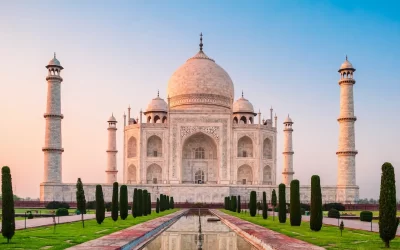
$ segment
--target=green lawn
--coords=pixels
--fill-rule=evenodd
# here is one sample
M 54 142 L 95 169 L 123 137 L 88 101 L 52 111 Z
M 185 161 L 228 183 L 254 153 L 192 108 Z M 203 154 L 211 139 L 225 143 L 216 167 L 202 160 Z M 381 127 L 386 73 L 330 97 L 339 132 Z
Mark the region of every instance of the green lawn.
M 178 209 L 174 209 L 170 210 L 167 210 L 158 214 L 153 211 L 151 215 L 134 218 L 130 214 L 126 220 L 122 220 L 119 218 L 115 223 L 110 217 L 105 218 L 104 222 L 100 225 L 97 224 L 96 220 L 85 220 L 85 228 L 82 228 L 82 222 L 77 222 L 62 224 L 56 226 L 56 232 L 53 231 L 53 226 L 49 226 L 16 231 L 14 236 L 11 240 L 9 244 L 7 244 L 7 240 L 3 237 L 0 241 L 0 249 L 39 249 L 43 247 L 52 247 L 47 249 L 64 249 L 87 241 L 101 237 L 146 221 L 178 211 Z
M 355 230 L 345 229 L 341 238 L 339 227 L 323 225 L 322 229 L 318 232 L 314 232 L 310 230 L 309 223 L 303 221 L 300 227 L 291 227 L 289 218 L 285 224 L 279 223 L 278 217 L 275 215 L 275 221 L 272 220 L 272 216 L 269 216 L 267 220 L 265 220 L 259 215 L 252 217 L 248 214 L 240 214 L 225 210 L 220 210 L 226 213 L 265 227 L 269 229 L 291 237 L 296 238 L 327 249 L 352 249 L 356 250 L 367 249 L 377 249 L 384 248 L 384 244 L 380 238 L 378 233 L 374 233 L 360 230 Z M 395 238 L 391 243 L 391 249 L 400 249 L 400 238 Z

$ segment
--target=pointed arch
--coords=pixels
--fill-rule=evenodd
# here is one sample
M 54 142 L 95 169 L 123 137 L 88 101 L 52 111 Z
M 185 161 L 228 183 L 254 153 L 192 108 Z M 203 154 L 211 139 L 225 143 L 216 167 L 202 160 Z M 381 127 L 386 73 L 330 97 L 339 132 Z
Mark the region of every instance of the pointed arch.
M 235 116 L 233 120 L 234 124 L 238 124 L 238 118 L 236 117 Z
M 162 139 L 159 137 L 155 135 L 153 135 L 149 137 L 147 141 L 147 156 L 150 157 L 162 157 Z
M 151 123 L 151 116 L 150 114 L 147 118 L 147 123 Z
M 157 114 L 154 118 L 154 123 L 160 123 L 161 121 L 159 116 Z M 160 121 L 159 122 L 159 120 L 160 120 Z
M 137 170 L 135 165 L 131 164 L 132 165 L 129 165 L 128 169 L 128 173 L 127 177 L 128 175 L 127 182 L 129 184 L 133 184 L 137 183 L 136 176 L 137 176 L 137 172 L 136 172 Z
M 247 124 L 247 118 L 244 116 L 243 115 L 240 119 L 241 122 L 239 123 L 246 124 Z
M 253 157 L 253 143 L 250 137 L 246 136 L 242 136 L 238 141 L 237 148 L 237 157 Z
M 137 156 L 137 143 L 136 138 L 132 136 L 128 141 L 127 154 L 128 158 L 133 158 Z
M 269 165 L 265 165 L 267 166 L 264 166 L 263 171 L 263 184 L 272 185 L 272 171 L 270 166 Z
M 166 123 L 167 121 L 167 117 L 165 115 L 162 120 L 162 123 Z
M 264 138 L 263 147 L 263 158 L 268 159 L 272 159 L 272 143 L 270 138 L 266 138 L 265 140 Z
M 157 164 L 154 163 L 147 167 L 147 169 L 146 180 L 148 184 L 153 184 L 162 183 L 162 168 Z
M 253 174 L 251 166 L 245 164 L 241 166 L 240 166 L 237 171 L 237 180 L 238 184 L 249 185 L 251 185 L 253 181 Z

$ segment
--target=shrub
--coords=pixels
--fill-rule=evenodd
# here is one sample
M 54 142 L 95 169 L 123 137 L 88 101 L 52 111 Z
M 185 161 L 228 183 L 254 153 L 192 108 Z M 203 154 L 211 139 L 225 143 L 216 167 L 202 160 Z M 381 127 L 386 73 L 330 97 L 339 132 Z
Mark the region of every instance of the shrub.
M 360 213 L 360 221 L 371 222 L 373 219 L 373 213 L 370 211 L 363 211 L 361 212 Z
M 148 206 L 147 198 L 148 192 L 147 190 L 143 190 L 142 197 L 142 212 L 144 216 L 147 216 L 148 210 L 147 206 Z
M 311 211 L 310 220 L 310 229 L 313 231 L 320 231 L 322 224 L 323 215 L 322 210 L 322 197 L 321 192 L 320 179 L 318 175 L 313 175 L 311 178 L 311 208 L 310 213 Z
M 238 197 L 237 210 L 238 213 L 241 213 L 241 201 L 240 194 Z
M 110 212 L 111 211 L 112 203 L 113 202 L 105 202 L 105 208 L 107 212 Z
M 159 198 L 157 198 L 156 203 L 156 213 L 159 213 L 160 209 L 160 203 Z
M 391 163 L 385 162 L 382 166 L 382 172 L 380 189 L 379 206 L 379 231 L 381 239 L 385 242 L 385 247 L 390 247 L 390 241 L 394 239 L 396 235 L 397 228 L 400 220 L 396 218 L 397 207 L 396 206 L 396 193 L 395 176 L 394 169 Z
M 271 199 L 271 204 L 273 207 L 273 219 L 274 221 L 275 213 L 276 212 L 277 212 L 276 208 L 277 204 L 277 198 L 275 189 L 272 190 Z
M 142 189 L 138 189 L 137 192 L 136 207 L 137 213 L 136 211 L 137 216 L 141 216 L 143 215 L 142 206 L 142 199 L 143 191 Z
M 250 210 L 250 214 L 253 218 L 256 214 L 256 193 L 255 191 L 251 191 L 250 194 L 250 204 L 249 208 Z
M 63 208 L 70 209 L 70 207 L 68 203 L 64 202 L 54 201 L 49 202 L 46 206 L 46 209 L 54 209 Z
M 236 212 L 236 207 L 237 203 L 236 200 L 236 196 L 231 196 L 231 210 L 232 212 Z
M 285 184 L 281 183 L 282 184 L 279 184 L 279 219 L 280 223 L 286 223 L 286 188 Z
M 102 187 L 101 185 L 96 185 L 96 220 L 98 224 L 100 224 L 104 221 L 105 217 L 105 209 L 104 198 L 103 194 Z
M 122 220 L 125 220 L 127 218 L 128 214 L 128 195 L 127 186 L 125 185 L 121 185 L 120 190 L 120 216 Z
M 174 209 L 174 200 L 172 196 L 170 199 L 170 208 L 173 209 Z
M 263 198 L 262 211 L 263 209 L 262 216 L 263 214 L 263 219 L 267 219 L 268 215 L 268 208 L 266 200 L 266 192 L 263 192 Z
M 300 226 L 301 224 L 301 216 L 300 195 L 300 190 L 299 181 L 297 180 L 292 180 L 290 186 L 290 220 L 291 226 Z
M 305 215 L 306 210 L 303 208 L 301 208 L 301 215 Z
M 148 208 L 147 214 L 150 215 L 151 213 L 151 193 L 148 193 L 147 198 L 147 210 Z
M 34 217 L 32 213 L 30 211 L 27 215 L 28 220 L 29 219 L 33 219 Z M 67 209 L 67 211 L 68 211 L 68 210 Z M 68 214 L 67 213 L 67 215 L 68 215 Z
M 329 210 L 328 215 L 329 218 L 338 218 L 336 219 L 340 218 L 340 212 L 337 210 L 333 208 Z
M 118 209 L 119 211 L 118 204 L 118 182 L 114 182 L 113 185 L 112 202 L 111 212 L 111 216 L 114 222 L 118 220 Z
M 136 205 L 136 200 L 137 192 L 137 188 L 134 189 L 132 204 L 132 210 L 131 212 L 133 217 L 136 218 L 137 214 L 136 216 L 136 208 L 137 210 Z
M 332 208 L 337 210 L 340 211 L 345 211 L 345 206 L 343 204 L 339 203 L 328 203 L 323 205 L 323 209 L 324 211 L 328 211 L 332 209 Z
M 56 216 L 68 216 L 69 214 L 69 213 L 68 209 L 64 208 L 60 208 L 56 210 Z
M 307 204 L 300 203 L 300 207 L 304 209 L 305 211 L 309 211 L 310 210 L 310 206 L 311 205 Z

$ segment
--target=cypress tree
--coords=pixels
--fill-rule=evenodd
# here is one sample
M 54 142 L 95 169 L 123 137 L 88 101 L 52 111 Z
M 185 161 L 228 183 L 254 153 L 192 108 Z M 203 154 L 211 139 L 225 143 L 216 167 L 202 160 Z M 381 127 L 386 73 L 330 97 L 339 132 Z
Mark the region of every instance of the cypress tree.
M 273 189 L 272 192 L 271 200 L 271 204 L 273 207 L 273 220 L 274 222 L 275 209 L 277 205 L 277 198 L 275 189 Z
M 157 198 L 156 203 L 156 213 L 159 213 L 160 209 L 160 203 L 159 198 Z
M 241 202 L 240 195 L 238 196 L 237 211 L 239 213 L 241 213 Z
M 118 220 L 118 209 L 119 211 L 118 202 L 118 182 L 114 182 L 113 185 L 112 203 L 111 212 L 111 216 L 114 222 Z
M 386 249 L 390 247 L 390 241 L 394 239 L 396 235 L 397 228 L 400 220 L 396 218 L 397 207 L 396 206 L 396 191 L 395 176 L 394 169 L 391 163 L 385 162 L 382 166 L 381 184 L 380 188 L 379 207 L 379 228 L 380 238 L 384 241 Z
M 137 197 L 136 201 L 137 200 L 136 204 L 137 212 L 137 216 L 143 216 L 142 205 L 142 199 L 143 191 L 142 189 L 138 189 L 137 193 Z
M 320 179 L 318 175 L 313 175 L 311 178 L 311 193 L 310 222 L 310 229 L 313 231 L 320 231 L 322 226 L 323 213 L 322 210 L 322 199 L 320 183 Z
M 147 199 L 148 192 L 147 190 L 143 190 L 142 199 L 142 212 L 144 216 L 148 216 L 147 215 L 148 210 L 147 207 L 148 202 L 147 201 L 148 197 Z
M 151 193 L 148 193 L 148 199 L 147 203 L 148 201 L 148 207 L 147 205 L 148 211 L 149 216 L 151 213 Z
M 266 192 L 263 192 L 263 198 L 262 211 L 263 219 L 267 219 L 268 217 L 268 208 L 266 200 Z
M 103 193 L 101 185 L 96 185 L 96 220 L 98 224 L 100 224 L 104 221 L 105 217 L 105 205 Z
M 236 208 L 235 209 L 236 205 L 236 197 L 235 196 L 231 196 L 231 211 L 234 212 L 235 212 Z
M 83 227 L 84 229 L 84 220 L 83 216 L 86 212 L 86 201 L 82 183 L 80 178 L 78 178 L 76 186 L 77 190 L 76 192 L 77 208 L 80 212 L 81 214 L 81 218 Z
M 228 196 L 227 199 L 227 210 L 231 210 L 231 203 L 230 196 Z
M 136 214 L 136 208 L 137 210 L 136 206 L 137 202 L 136 200 L 137 196 L 137 188 L 134 189 L 132 204 L 132 215 L 135 219 L 137 215 Z
M 166 201 L 166 206 L 168 210 L 170 209 L 169 202 L 169 196 L 168 195 L 166 199 L 165 203 Z
M 279 214 L 278 212 L 279 218 L 279 222 L 282 223 L 286 223 L 286 188 L 285 184 L 281 183 L 280 185 L 279 183 Z
M 290 186 L 290 220 L 291 226 L 300 226 L 301 224 L 301 213 L 300 198 L 299 181 L 297 180 L 292 180 Z
M 120 216 L 122 220 L 125 220 L 127 218 L 128 214 L 128 195 L 127 186 L 125 185 L 121 185 L 120 190 Z
M 172 196 L 171 199 L 171 204 L 170 205 L 171 209 L 174 209 L 174 200 Z
M 255 216 L 257 211 L 255 210 L 257 209 L 256 204 L 256 193 L 255 191 L 251 191 L 250 194 L 250 214 L 253 218 Z
M 228 197 L 225 197 L 225 209 L 228 210 L 229 210 L 229 208 L 228 201 L 229 203 Z
M 1 231 L 3 236 L 7 239 L 8 244 L 15 233 L 15 217 L 14 202 L 12 186 L 12 179 L 9 166 L 4 166 L 2 169 L 2 229 Z

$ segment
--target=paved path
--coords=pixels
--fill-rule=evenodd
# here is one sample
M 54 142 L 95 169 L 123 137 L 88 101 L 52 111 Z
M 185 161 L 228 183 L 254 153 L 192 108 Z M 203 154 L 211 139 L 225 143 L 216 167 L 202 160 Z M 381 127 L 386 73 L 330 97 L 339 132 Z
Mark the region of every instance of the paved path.
M 343 219 L 343 221 L 345 228 L 358 229 L 360 230 L 371 231 L 371 223 L 369 222 L 364 222 L 359 220 L 355 220 Z M 324 217 L 323 220 L 323 224 L 330 225 L 338 226 L 338 220 L 337 219 L 333 218 Z M 372 225 L 372 231 L 375 232 L 379 232 L 379 227 L 378 223 L 373 222 Z M 302 219 L 304 221 L 308 221 L 310 220 L 310 216 L 304 216 L 303 214 Z M 397 230 L 397 231 L 396 235 L 400 236 L 400 226 Z M 342 219 L 339 220 L 340 221 L 342 221 Z
M 131 249 L 137 249 L 145 244 L 153 238 L 162 229 L 166 227 L 175 222 L 175 220 L 188 211 L 185 208 L 174 213 L 153 219 L 136 225 L 126 229 L 121 230 L 105 236 L 68 248 L 70 250 L 108 250 Z
M 323 250 L 324 248 L 317 246 L 311 244 L 279 233 L 258 225 L 252 223 L 224 213 L 218 210 L 213 209 L 209 211 L 211 211 L 220 218 L 223 223 L 224 223 L 239 235 L 250 242 L 256 245 L 257 249 L 268 249 L 291 250 L 296 250 L 300 249 L 309 250 Z
M 54 224 L 53 219 L 53 217 L 42 217 L 44 218 L 26 219 L 26 228 L 31 228 L 43 226 L 52 225 Z M 73 215 L 69 216 L 65 216 L 55 217 L 56 219 L 57 224 L 67 223 L 71 222 L 80 221 L 81 219 L 81 215 Z M 17 231 L 19 229 L 24 229 L 25 227 L 25 220 L 16 220 L 15 222 Z M 85 214 L 84 216 L 84 220 L 95 219 L 95 214 Z M 106 217 L 110 217 L 111 213 L 106 213 Z M 0 224 L 0 231 L 1 229 L 1 222 Z

